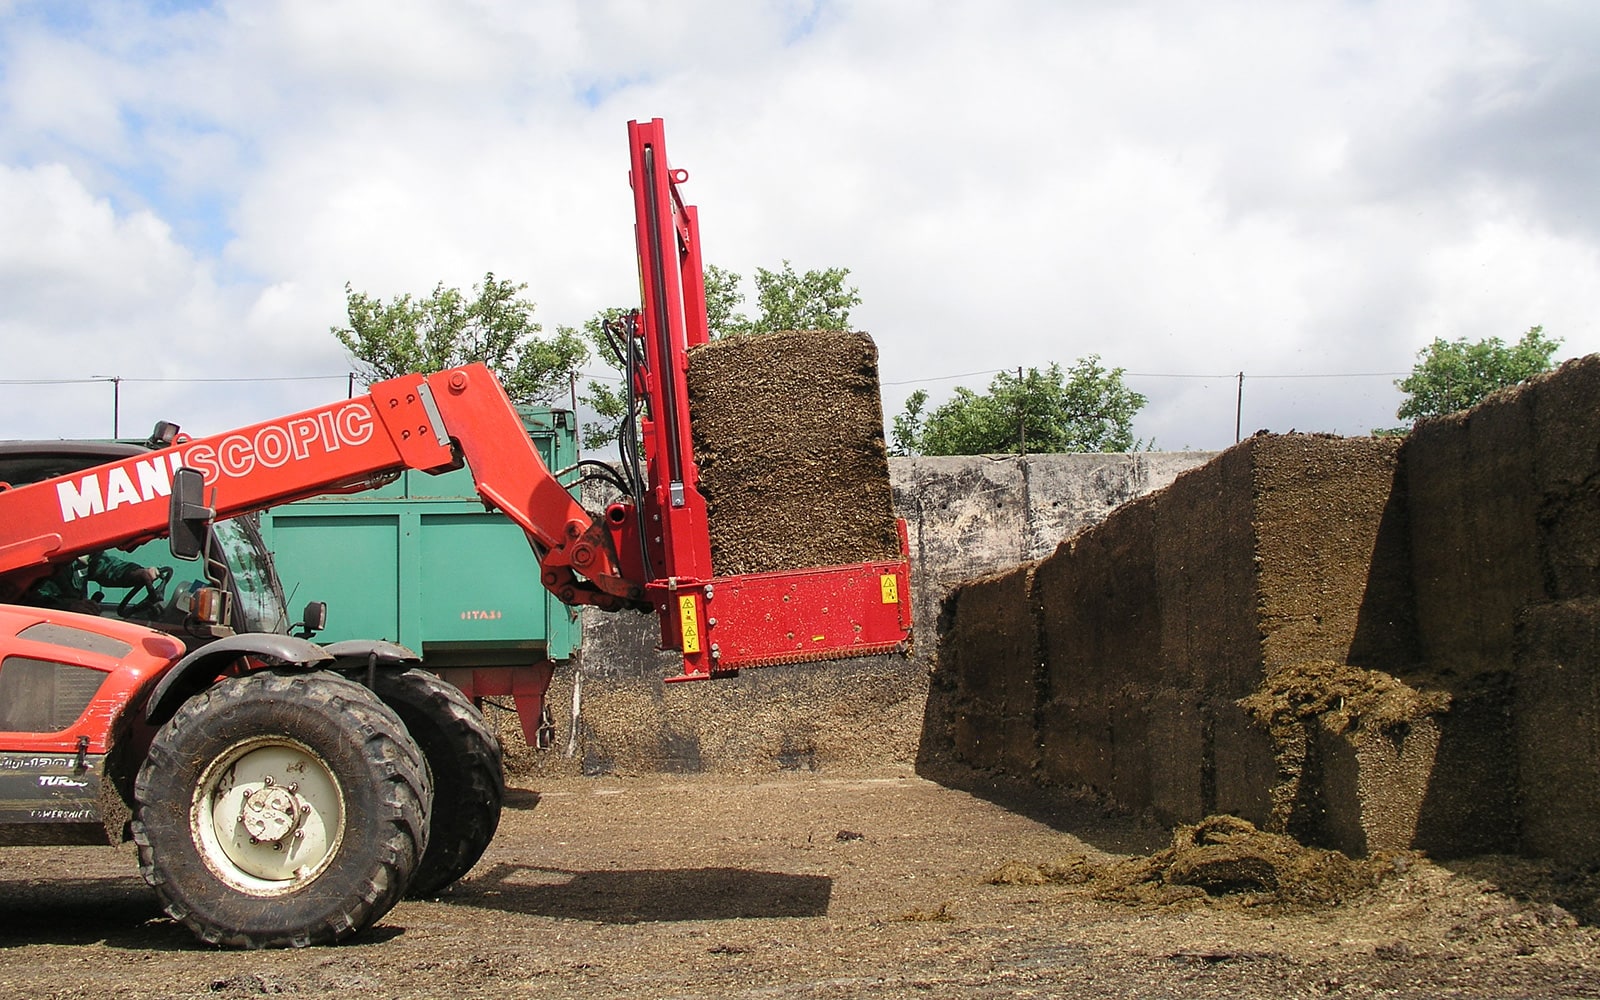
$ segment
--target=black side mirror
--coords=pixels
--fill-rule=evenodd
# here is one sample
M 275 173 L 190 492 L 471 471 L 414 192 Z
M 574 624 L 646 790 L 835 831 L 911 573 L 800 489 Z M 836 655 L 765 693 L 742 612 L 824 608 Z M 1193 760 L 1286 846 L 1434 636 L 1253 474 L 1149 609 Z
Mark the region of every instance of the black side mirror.
M 312 601 L 307 604 L 303 612 L 301 625 L 304 635 L 308 637 L 325 629 L 327 625 L 327 615 L 328 611 L 326 602 L 318 601 Z
M 190 560 L 198 559 L 204 550 L 207 533 L 215 514 L 214 509 L 204 504 L 204 476 L 197 470 L 188 467 L 176 470 L 173 475 L 168 524 L 170 550 L 175 558 Z
M 171 446 L 176 440 L 180 430 L 179 425 L 163 420 L 158 420 L 155 424 L 150 438 L 145 442 L 146 446 L 152 449 L 161 449 Z
M 326 602 L 318 601 L 307 602 L 302 614 L 302 621 L 291 626 L 291 634 L 298 638 L 309 639 L 326 628 L 328 611 Z

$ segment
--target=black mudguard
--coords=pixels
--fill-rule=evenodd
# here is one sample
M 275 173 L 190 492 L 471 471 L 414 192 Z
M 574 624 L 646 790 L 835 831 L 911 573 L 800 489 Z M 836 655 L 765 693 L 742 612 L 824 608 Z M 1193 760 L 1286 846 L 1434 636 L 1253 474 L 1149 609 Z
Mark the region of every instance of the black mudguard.
M 340 661 L 358 661 L 364 664 L 375 656 L 379 665 L 391 665 L 399 663 L 418 663 L 422 658 L 415 652 L 400 644 L 385 640 L 349 639 L 326 644 L 322 648 Z
M 301 666 L 308 669 L 321 668 L 335 659 L 335 655 L 317 644 L 293 636 L 271 633 L 246 633 L 217 640 L 188 653 L 169 669 L 158 683 L 145 708 L 146 719 L 151 725 L 160 726 L 170 719 L 183 702 L 205 688 L 232 663 L 243 657 L 259 657 L 275 665 Z

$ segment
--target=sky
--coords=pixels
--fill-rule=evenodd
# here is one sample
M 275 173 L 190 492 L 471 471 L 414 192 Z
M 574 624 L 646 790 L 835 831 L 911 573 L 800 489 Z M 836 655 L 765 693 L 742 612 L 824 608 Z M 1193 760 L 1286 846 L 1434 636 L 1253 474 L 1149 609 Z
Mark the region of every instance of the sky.
M 0 438 L 143 434 L 158 418 L 207 434 L 343 398 L 351 363 L 329 329 L 344 322 L 345 286 L 384 298 L 501 277 L 524 283 L 547 331 L 637 299 L 625 123 L 662 117 L 671 165 L 688 171 L 685 196 L 699 207 L 705 260 L 734 271 L 846 267 L 862 299 L 851 323 L 877 341 L 886 414 L 921 387 L 935 406 L 960 386 L 983 392 L 995 372 L 1097 356 L 1149 399 L 1133 430 L 1155 449 L 1218 449 L 1258 429 L 1362 434 L 1398 423 L 1396 382 L 1433 338 L 1514 341 L 1535 324 L 1562 341 L 1559 359 L 1600 350 L 1600 5 L 1581 0 L 1194 0 L 670 0 L 252 0 L 70 3 L 0 0 Z

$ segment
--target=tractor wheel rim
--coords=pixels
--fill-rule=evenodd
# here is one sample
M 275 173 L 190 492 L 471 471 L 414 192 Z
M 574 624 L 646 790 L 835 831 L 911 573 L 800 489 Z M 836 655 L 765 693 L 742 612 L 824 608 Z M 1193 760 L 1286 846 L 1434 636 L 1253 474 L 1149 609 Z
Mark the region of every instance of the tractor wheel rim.
M 333 770 L 313 749 L 286 737 L 259 737 L 239 742 L 214 760 L 197 784 L 191 818 L 191 831 L 202 859 L 218 878 L 240 892 L 268 896 L 291 892 L 315 879 L 333 861 L 345 832 L 345 799 Z

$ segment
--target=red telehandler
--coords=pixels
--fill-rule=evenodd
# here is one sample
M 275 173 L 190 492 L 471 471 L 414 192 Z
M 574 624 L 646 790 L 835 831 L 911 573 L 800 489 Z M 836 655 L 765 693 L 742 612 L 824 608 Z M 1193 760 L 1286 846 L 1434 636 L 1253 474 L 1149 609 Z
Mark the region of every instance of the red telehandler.
M 376 922 L 420 878 L 431 892 L 464 873 L 482 852 L 499 811 L 498 791 L 479 788 L 488 769 L 499 782 L 499 755 L 470 699 L 511 694 L 525 720 L 538 718 L 548 674 L 512 667 L 451 676 L 456 688 L 407 665 L 408 651 L 383 642 L 319 646 L 306 637 L 228 629 L 226 600 L 193 599 L 183 628 L 163 631 L 111 617 L 18 605 L 31 586 L 74 558 L 167 535 L 175 557 L 195 559 L 214 547 L 214 522 L 314 495 L 369 488 L 407 469 L 437 472 L 468 466 L 482 500 L 522 526 L 531 544 L 541 583 L 566 604 L 658 614 L 663 648 L 682 652 L 683 680 L 731 674 L 745 667 L 876 654 L 905 648 L 911 639 L 910 576 L 902 524 L 900 559 L 724 577 L 715 576 L 687 411 L 687 350 L 707 338 L 697 215 L 678 192 L 687 174 L 668 165 L 662 122 L 628 123 L 643 305 L 617 334 L 634 398 L 620 469 L 603 470 L 623 495 L 597 515 L 587 512 L 541 461 L 508 397 L 489 369 L 476 365 L 374 383 L 369 394 L 213 436 L 171 441 L 121 459 L 0 491 L 0 619 L 0 844 L 137 843 L 141 872 L 173 916 L 206 942 L 250 948 L 337 942 Z

